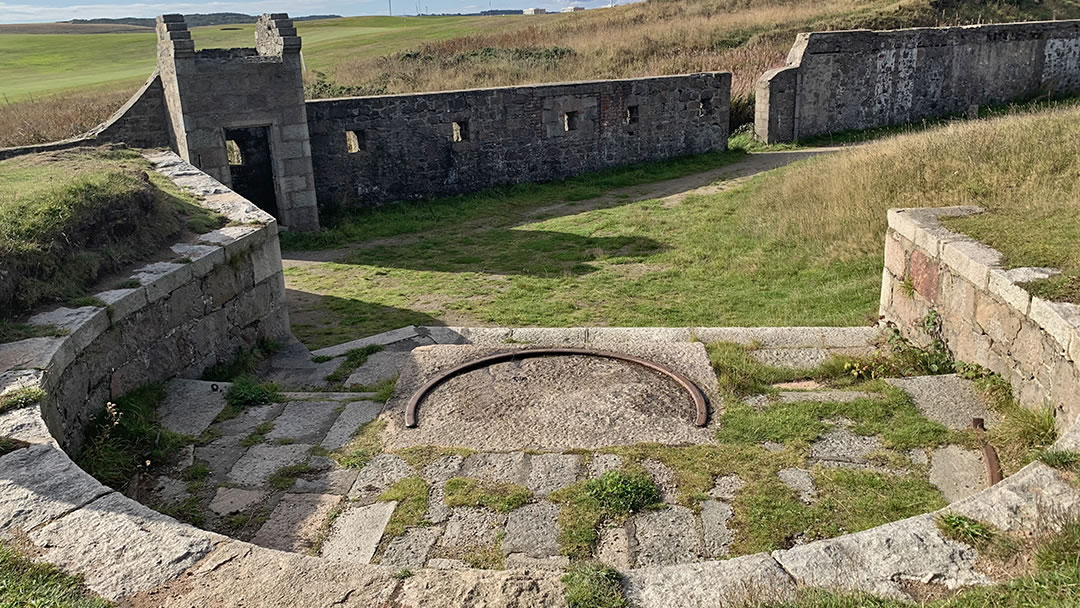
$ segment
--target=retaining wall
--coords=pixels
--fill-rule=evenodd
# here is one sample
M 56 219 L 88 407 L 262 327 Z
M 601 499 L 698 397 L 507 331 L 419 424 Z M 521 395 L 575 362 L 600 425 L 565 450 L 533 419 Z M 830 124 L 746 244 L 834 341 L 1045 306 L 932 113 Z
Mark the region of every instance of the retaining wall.
M 965 112 L 972 105 L 999 104 L 1047 93 L 1057 95 L 1080 92 L 1080 20 L 936 28 L 922 28 L 888 31 L 864 30 L 799 34 L 787 60 L 787 67 L 767 71 L 757 83 L 755 129 L 758 138 L 770 143 L 791 141 L 817 135 L 904 123 Z
M 0 345 L 0 395 L 25 386 L 40 386 L 48 395 L 41 407 L 25 409 L 23 418 L 8 418 L 0 427 L 0 436 L 13 434 L 25 423 L 32 439 L 54 440 L 66 450 L 78 452 L 88 423 L 110 401 L 145 383 L 163 381 L 175 376 L 198 377 L 208 366 L 233 359 L 239 347 L 253 344 L 260 339 L 283 339 L 290 336 L 276 223 L 272 217 L 170 152 L 146 153 L 155 168 L 185 190 L 202 197 L 204 205 L 230 218 L 231 225 L 171 246 L 171 261 L 153 262 L 134 271 L 131 277 L 141 285 L 94 294 L 105 306 L 63 307 L 31 317 L 30 324 L 54 326 L 69 333 L 63 337 L 31 339 Z
M 727 149 L 731 75 L 727 72 L 676 76 L 471 90 L 421 94 L 317 100 L 306 103 L 318 201 L 322 209 L 365 205 L 393 200 L 465 193 L 503 184 L 548 181 L 604 168 Z
M 882 315 L 918 341 L 927 339 L 920 322 L 932 308 L 940 314 L 947 346 L 958 360 L 982 365 L 1009 380 L 1019 401 L 1030 408 L 1050 403 L 1056 408 L 1059 431 L 1071 428 L 1080 413 L 1080 306 L 1048 301 L 1030 294 L 1022 283 L 1049 276 L 1053 269 L 1003 268 L 1000 253 L 974 240 L 943 228 L 938 218 L 974 214 L 980 210 L 969 206 L 935 209 L 901 209 L 889 211 L 880 307 Z

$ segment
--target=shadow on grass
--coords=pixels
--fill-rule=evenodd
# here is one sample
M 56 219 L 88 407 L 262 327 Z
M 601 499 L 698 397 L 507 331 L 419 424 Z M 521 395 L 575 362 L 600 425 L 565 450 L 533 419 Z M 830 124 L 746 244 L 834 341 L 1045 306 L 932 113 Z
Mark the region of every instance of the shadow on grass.
M 422 312 L 377 304 L 360 300 L 317 294 L 287 288 L 286 295 L 293 334 L 310 349 L 317 349 L 388 330 L 410 325 L 423 326 L 437 326 L 446 325 L 443 321 Z
M 342 262 L 346 264 L 452 273 L 470 272 L 501 275 L 552 276 L 582 276 L 596 271 L 597 267 L 590 263 L 602 259 L 634 259 L 663 252 L 668 248 L 656 240 L 644 237 L 588 237 L 566 232 L 495 228 L 490 230 L 436 235 L 406 244 L 386 245 L 353 251 Z

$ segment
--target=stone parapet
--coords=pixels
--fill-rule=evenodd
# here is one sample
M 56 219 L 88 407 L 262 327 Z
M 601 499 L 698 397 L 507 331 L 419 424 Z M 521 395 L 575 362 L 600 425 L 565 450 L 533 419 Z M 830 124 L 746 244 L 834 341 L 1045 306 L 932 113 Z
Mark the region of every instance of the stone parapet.
M 285 339 L 289 330 L 276 225 L 272 217 L 169 152 L 147 152 L 154 168 L 186 191 L 198 195 L 203 205 L 229 218 L 234 224 L 199 236 L 196 241 L 173 244 L 174 262 L 153 262 L 134 271 L 130 280 L 140 285 L 94 294 L 103 305 L 74 308 L 62 307 L 32 316 L 30 324 L 52 325 L 67 333 L 63 337 L 33 339 L 0 345 L 0 394 L 36 385 L 48 395 L 39 409 L 44 425 L 20 418 L 14 429 L 1 424 L 15 439 L 54 442 L 68 450 L 79 451 L 86 426 L 106 404 L 140 385 L 177 376 L 196 377 L 209 366 L 232 359 L 239 347 L 252 345 L 259 339 Z
M 980 364 L 1011 382 L 1017 399 L 1027 407 L 1040 407 L 1049 403 L 1056 408 L 1059 430 L 1069 429 L 1080 414 L 1080 306 L 1047 301 L 1031 294 L 1024 287 L 1024 282 L 1045 278 L 1058 271 L 1040 268 L 1004 269 L 1000 253 L 972 239 L 944 228 L 938 218 L 978 213 L 979 209 L 970 206 L 932 209 L 890 209 L 880 305 L 881 315 L 916 340 L 927 340 L 922 321 L 931 310 L 938 312 L 947 346 L 958 360 Z
M 792 141 L 819 135 L 891 125 L 966 112 L 973 106 L 1024 100 L 1039 95 L 1066 95 L 1080 92 L 1080 20 L 1068 20 L 937 28 L 920 28 L 886 31 L 858 30 L 799 34 L 783 69 L 767 71 L 757 83 L 755 130 L 758 138 L 769 143 Z
M 650 78 L 581 82 L 415 94 L 316 100 L 306 102 L 316 188 L 321 209 L 357 208 L 392 201 L 467 193 L 500 185 L 560 179 L 600 169 L 727 149 L 731 73 L 718 72 Z

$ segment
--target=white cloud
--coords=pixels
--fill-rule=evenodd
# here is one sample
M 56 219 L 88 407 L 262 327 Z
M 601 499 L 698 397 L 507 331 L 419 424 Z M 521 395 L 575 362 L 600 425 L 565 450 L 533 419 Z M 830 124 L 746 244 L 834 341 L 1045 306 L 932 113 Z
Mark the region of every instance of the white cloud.
M 45 6 L 26 4 L 12 4 L 0 2 L 0 13 L 6 23 L 51 22 L 75 19 L 136 17 L 152 17 L 167 13 L 192 13 L 237 12 L 252 14 L 295 11 L 298 7 L 296 0 L 253 0 L 249 1 L 214 1 L 208 2 L 97 4 L 87 4 L 63 6 Z M 310 0 L 303 4 L 303 14 L 329 13 L 335 2 L 316 0 Z M 360 0 L 365 4 L 369 1 Z

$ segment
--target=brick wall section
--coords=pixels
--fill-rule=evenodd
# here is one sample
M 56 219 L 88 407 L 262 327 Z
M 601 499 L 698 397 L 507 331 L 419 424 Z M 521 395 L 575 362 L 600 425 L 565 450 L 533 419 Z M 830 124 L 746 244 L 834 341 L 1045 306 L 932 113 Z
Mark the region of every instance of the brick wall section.
M 32 339 L 0 345 L 0 394 L 23 385 L 39 385 L 49 394 L 40 411 L 50 433 L 64 449 L 77 453 L 87 424 L 107 403 L 141 385 L 178 376 L 197 377 L 209 366 L 232 359 L 240 346 L 248 346 L 263 338 L 282 340 L 290 335 L 276 223 L 269 215 L 171 153 L 147 153 L 155 168 L 186 190 L 204 197 L 204 205 L 226 215 L 235 224 L 200 236 L 195 243 L 179 243 L 171 248 L 177 262 L 155 262 L 133 272 L 141 287 L 108 291 L 94 295 L 108 306 L 104 307 L 61 308 L 31 317 L 32 324 L 51 324 L 71 332 L 64 337 Z
M 964 112 L 972 105 L 997 104 L 1026 99 L 1048 92 L 1057 95 L 1080 92 L 1080 20 L 937 28 L 922 28 L 888 31 L 864 30 L 799 34 L 784 67 L 766 72 L 757 84 L 755 130 L 759 138 L 770 143 L 790 141 L 810 136 L 905 123 Z
M 956 207 L 937 209 L 902 209 L 889 211 L 880 307 L 883 316 L 916 341 L 927 339 L 918 325 L 932 308 L 940 314 L 948 347 L 958 360 L 982 365 L 1009 380 L 1020 403 L 1033 408 L 1051 402 L 1057 410 L 1059 431 L 1070 428 L 1080 412 L 1080 306 L 1050 302 L 1030 294 L 1019 283 L 1049 276 L 1049 269 L 1003 269 L 999 253 L 971 239 L 943 228 L 938 217 L 974 214 L 978 208 Z
M 709 73 L 678 76 L 485 89 L 423 94 L 307 101 L 308 123 L 319 203 L 322 209 L 364 206 L 392 200 L 459 194 L 502 184 L 545 181 L 576 175 L 586 171 L 727 149 L 730 73 Z M 467 123 L 467 140 L 454 142 L 454 123 Z M 346 135 L 350 131 L 356 135 L 354 151 L 350 152 Z M 573 130 L 566 130 L 566 114 L 570 112 Z

